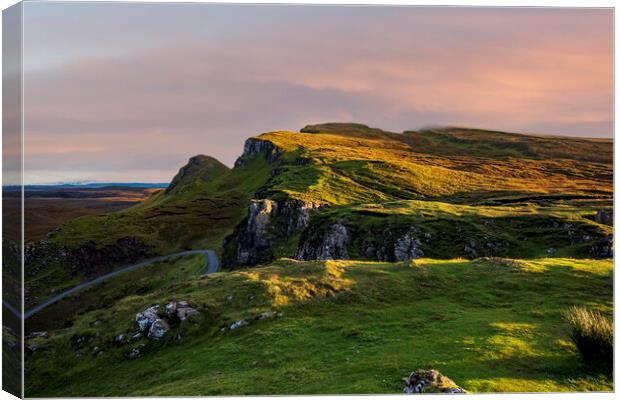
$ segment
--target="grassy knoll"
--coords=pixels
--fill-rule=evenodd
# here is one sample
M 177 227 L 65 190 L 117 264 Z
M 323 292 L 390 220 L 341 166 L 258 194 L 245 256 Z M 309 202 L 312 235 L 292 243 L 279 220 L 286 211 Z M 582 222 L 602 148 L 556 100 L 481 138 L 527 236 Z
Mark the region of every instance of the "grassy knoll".
M 452 128 L 397 134 L 355 124 L 324 124 L 304 128 L 301 133 L 281 131 L 262 134 L 257 139 L 271 142 L 288 154 L 296 154 L 307 162 L 289 166 L 279 171 L 267 184 L 271 197 L 287 196 L 337 205 L 374 201 L 408 199 L 442 199 L 446 201 L 470 202 L 483 199 L 512 196 L 544 197 L 561 195 L 565 197 L 610 198 L 612 191 L 610 183 L 613 175 L 611 141 L 558 137 L 545 137 L 459 128 Z
M 335 393 L 400 393 L 403 385 L 400 379 L 417 368 L 437 368 L 471 392 L 521 391 L 612 390 L 612 378 L 583 364 L 570 338 L 570 330 L 563 311 L 576 304 L 610 315 L 612 310 L 612 260 L 534 259 L 530 260 L 480 259 L 470 261 L 422 259 L 410 264 L 351 261 L 304 262 L 282 259 L 258 268 L 191 278 L 178 281 L 163 279 L 160 284 L 140 294 L 112 285 L 108 286 L 110 303 L 97 305 L 74 317 L 70 327 L 50 331 L 50 336 L 29 341 L 42 347 L 27 357 L 26 396 L 201 395 Z M 174 298 L 187 300 L 204 314 L 201 323 L 184 325 L 181 341 L 147 342 L 144 338 L 119 346 L 111 344 L 115 335 L 135 332 L 134 315 L 152 303 L 162 303 Z M 70 343 L 72 335 L 92 335 L 95 340 L 79 350 Z M 195 264 L 196 259 L 187 259 L 165 269 L 174 274 Z M 220 330 L 240 318 L 251 319 L 251 324 L 230 332 Z M 127 353 L 140 343 L 147 344 L 139 358 L 127 359 Z M 283 314 L 259 321 L 252 318 L 269 309 Z M 105 352 L 96 358 L 94 347 Z

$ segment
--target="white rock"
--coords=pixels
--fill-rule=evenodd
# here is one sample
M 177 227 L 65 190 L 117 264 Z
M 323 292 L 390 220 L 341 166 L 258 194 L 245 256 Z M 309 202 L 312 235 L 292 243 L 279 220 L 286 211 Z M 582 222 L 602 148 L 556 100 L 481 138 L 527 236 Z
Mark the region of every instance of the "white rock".
M 157 313 L 159 309 L 159 305 L 155 305 L 148 308 L 144 312 L 136 314 L 135 320 L 138 325 L 140 332 L 146 332 L 158 317 Z

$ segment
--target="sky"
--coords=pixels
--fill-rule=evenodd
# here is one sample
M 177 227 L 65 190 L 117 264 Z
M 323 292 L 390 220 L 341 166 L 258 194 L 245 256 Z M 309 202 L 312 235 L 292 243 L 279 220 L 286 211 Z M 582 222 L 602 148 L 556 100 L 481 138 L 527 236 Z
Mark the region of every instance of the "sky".
M 234 5 L 130 3 L 84 3 L 30 2 L 24 7 L 24 117 L 27 184 L 82 180 L 167 182 L 193 154 L 208 154 L 231 166 L 241 153 L 246 138 L 274 130 L 298 130 L 308 124 L 327 122 L 357 122 L 397 132 L 438 125 L 453 125 L 520 132 L 610 138 L 613 134 L 613 13 L 611 9 L 414 7 L 278 5 Z

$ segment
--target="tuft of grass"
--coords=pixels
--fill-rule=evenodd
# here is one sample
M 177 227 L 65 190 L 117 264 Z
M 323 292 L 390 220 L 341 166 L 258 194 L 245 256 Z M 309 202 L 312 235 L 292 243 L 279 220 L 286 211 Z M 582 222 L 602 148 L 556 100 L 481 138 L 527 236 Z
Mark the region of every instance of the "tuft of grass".
M 601 368 L 610 373 L 613 367 L 613 325 L 611 321 L 600 313 L 583 307 L 574 307 L 569 308 L 566 317 L 571 327 L 571 338 L 585 361 L 591 364 Z

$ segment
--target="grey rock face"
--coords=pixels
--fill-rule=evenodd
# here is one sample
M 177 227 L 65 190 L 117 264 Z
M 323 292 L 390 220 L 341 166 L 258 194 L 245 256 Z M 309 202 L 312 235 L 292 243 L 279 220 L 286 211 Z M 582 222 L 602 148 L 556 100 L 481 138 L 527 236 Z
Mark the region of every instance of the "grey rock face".
M 340 222 L 330 226 L 325 232 L 319 243 L 315 244 L 308 241 L 301 244 L 298 250 L 297 258 L 301 260 L 322 260 L 345 259 L 349 259 L 347 248 L 347 244 L 349 239 L 347 227 L 342 223 Z
M 227 238 L 225 246 L 232 247 L 232 258 L 225 253 L 222 261 L 224 266 L 251 266 L 273 260 L 272 246 L 276 240 L 284 240 L 288 237 L 304 229 L 308 226 L 313 211 L 319 207 L 319 203 L 306 202 L 299 200 L 289 200 L 282 202 L 278 202 L 268 199 L 256 199 L 251 201 L 248 210 L 248 216 L 246 220 L 236 227 L 235 231 L 231 237 Z
M 397 261 L 408 261 L 420 258 L 424 256 L 424 253 L 420 247 L 422 245 L 421 241 L 414 237 L 409 233 L 408 233 L 403 236 L 396 241 L 394 248 L 394 256 Z
M 244 144 L 244 150 L 242 156 L 237 159 L 234 166 L 236 168 L 244 166 L 252 159 L 258 155 L 262 154 L 264 156 L 268 163 L 273 163 L 278 159 L 283 152 L 283 150 L 279 148 L 273 143 L 269 141 L 256 138 L 248 138 Z

